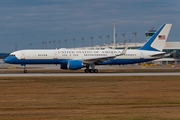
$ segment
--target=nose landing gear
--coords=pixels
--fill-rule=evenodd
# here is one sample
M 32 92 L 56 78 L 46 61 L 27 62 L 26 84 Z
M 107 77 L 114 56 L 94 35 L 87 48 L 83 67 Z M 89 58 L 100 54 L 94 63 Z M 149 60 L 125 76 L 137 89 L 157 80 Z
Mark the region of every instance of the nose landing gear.
M 27 65 L 22 65 L 24 70 L 24 71 L 22 72 L 27 73 L 26 66 Z
M 27 70 L 24 70 L 24 73 L 27 73 Z

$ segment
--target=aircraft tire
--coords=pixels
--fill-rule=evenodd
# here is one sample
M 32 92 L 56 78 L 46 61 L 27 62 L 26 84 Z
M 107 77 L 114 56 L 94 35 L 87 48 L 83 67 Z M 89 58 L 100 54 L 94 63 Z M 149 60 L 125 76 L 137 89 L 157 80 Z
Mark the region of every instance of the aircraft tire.
M 89 72 L 92 73 L 95 71 L 93 69 L 89 69 Z
M 27 70 L 24 70 L 24 73 L 27 73 Z
M 84 72 L 87 73 L 90 71 L 87 69 L 85 69 Z
M 94 73 L 98 73 L 98 70 L 96 69 L 94 69 Z

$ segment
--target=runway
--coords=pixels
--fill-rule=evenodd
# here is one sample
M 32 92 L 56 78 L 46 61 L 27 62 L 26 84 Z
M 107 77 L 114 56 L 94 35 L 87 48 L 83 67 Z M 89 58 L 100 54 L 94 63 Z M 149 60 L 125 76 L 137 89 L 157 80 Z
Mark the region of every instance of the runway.
M 150 73 L 28 73 L 24 74 L 26 73 L 10 74 L 0 74 L 0 77 L 30 77 L 35 76 L 33 77 L 44 76 L 48 76 L 46 77 L 55 76 L 72 76 L 70 77 L 77 76 L 176 76 L 180 75 L 180 72 L 161 72 L 159 73 L 155 72 L 157 73 L 150 72 L 152 73 L 148 72 Z

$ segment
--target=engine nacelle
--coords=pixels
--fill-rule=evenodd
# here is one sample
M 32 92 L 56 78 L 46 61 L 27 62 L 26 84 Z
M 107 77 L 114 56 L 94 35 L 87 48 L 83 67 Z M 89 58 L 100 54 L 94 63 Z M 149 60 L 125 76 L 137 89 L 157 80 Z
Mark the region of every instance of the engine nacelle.
M 82 61 L 78 60 L 69 60 L 68 63 L 67 68 L 71 70 L 77 70 L 82 68 L 83 66 L 83 65 Z

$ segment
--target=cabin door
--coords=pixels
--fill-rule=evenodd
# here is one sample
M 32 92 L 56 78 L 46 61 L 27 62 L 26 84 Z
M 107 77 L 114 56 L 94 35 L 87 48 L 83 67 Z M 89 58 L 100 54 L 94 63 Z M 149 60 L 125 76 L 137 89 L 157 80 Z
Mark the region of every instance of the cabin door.
M 54 52 L 54 59 L 58 59 L 57 50 Z
M 25 54 L 23 50 L 21 53 L 21 59 L 25 59 Z
M 140 59 L 144 59 L 144 55 L 142 50 L 140 53 Z

